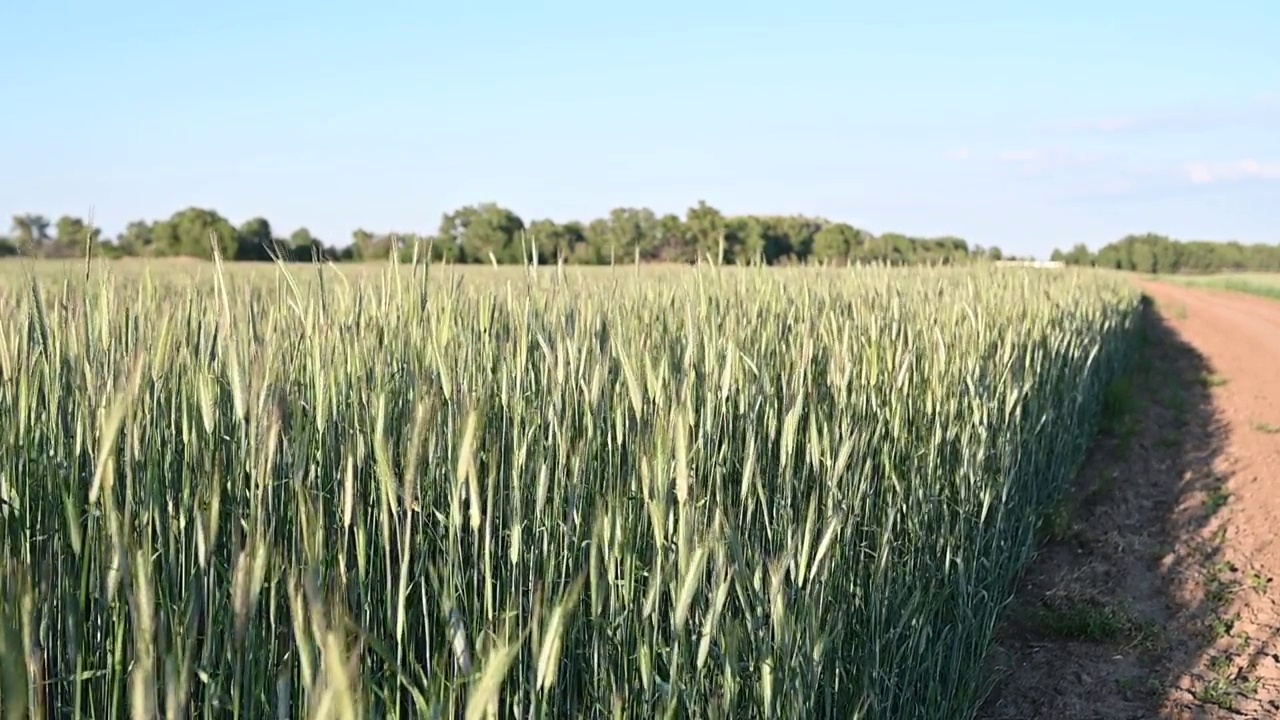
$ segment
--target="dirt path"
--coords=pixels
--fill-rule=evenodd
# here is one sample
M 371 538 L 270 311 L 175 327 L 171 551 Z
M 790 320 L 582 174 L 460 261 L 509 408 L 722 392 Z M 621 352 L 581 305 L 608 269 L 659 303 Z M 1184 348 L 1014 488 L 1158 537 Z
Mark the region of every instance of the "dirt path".
M 1150 282 L 1143 288 L 1154 301 L 1144 312 L 1145 346 L 1132 377 L 1111 392 L 1102 435 L 1092 450 L 1066 503 L 1047 521 L 1043 551 L 1025 576 L 992 659 L 998 683 L 978 716 L 987 720 L 1047 718 L 1280 718 L 1280 589 L 1271 580 L 1280 576 L 1280 334 L 1280 301 Z

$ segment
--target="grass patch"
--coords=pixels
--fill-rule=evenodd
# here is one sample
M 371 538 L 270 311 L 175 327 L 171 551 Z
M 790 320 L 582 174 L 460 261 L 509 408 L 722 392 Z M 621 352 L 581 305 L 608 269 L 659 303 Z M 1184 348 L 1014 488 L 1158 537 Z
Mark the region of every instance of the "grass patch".
M 1229 380 L 1225 377 L 1215 373 L 1207 373 L 1201 376 L 1200 380 L 1202 387 L 1211 388 L 1221 387 L 1228 384 Z
M 1200 702 L 1235 712 L 1239 698 L 1250 698 L 1256 696 L 1260 683 L 1258 679 L 1245 677 L 1240 671 L 1234 670 L 1234 657 L 1228 653 L 1221 653 L 1213 656 L 1208 660 L 1207 667 L 1212 676 L 1192 693 Z
M 1200 702 L 1234 712 L 1236 702 L 1235 692 L 1231 682 L 1225 678 L 1214 677 L 1195 691 L 1194 696 Z
M 1218 513 L 1227 503 L 1230 499 L 1231 495 L 1223 483 L 1219 483 L 1209 490 L 1206 499 L 1206 508 L 1209 515 L 1212 516 Z
M 1074 529 L 1073 517 L 1074 513 L 1074 506 L 1069 500 L 1064 499 L 1055 505 L 1044 516 L 1041 523 L 1041 542 L 1060 542 L 1068 538 Z
M 1240 583 L 1229 575 L 1235 574 L 1236 568 L 1229 563 L 1216 563 L 1207 569 L 1205 578 L 1207 602 L 1214 606 L 1224 606 L 1240 588 Z
M 1041 603 L 1025 611 L 1023 620 L 1037 635 L 1050 638 L 1086 642 L 1129 644 L 1152 638 L 1156 632 L 1153 627 L 1137 618 L 1125 609 L 1095 597 L 1056 594 L 1045 598 Z
M 1277 425 L 1266 422 L 1255 422 L 1253 425 L 1254 429 L 1265 434 L 1280 434 L 1280 425 Z
M 1238 616 L 1215 616 L 1209 622 L 1209 635 L 1215 641 L 1230 637 L 1233 633 Z M 1230 597 L 1230 585 L 1217 585 L 1218 590 L 1211 592 L 1208 598 L 1210 602 L 1220 605 L 1226 602 Z
M 1136 411 L 1136 396 L 1133 379 L 1127 376 L 1118 378 L 1109 385 L 1104 393 L 1100 428 L 1103 433 L 1115 438 L 1119 444 L 1122 452 L 1127 451 L 1137 434 L 1139 423 Z
M 1260 594 L 1266 594 L 1272 581 L 1272 579 L 1255 571 L 1250 573 L 1249 578 L 1249 584 L 1254 590 Z
M 1193 277 L 1176 278 L 1175 281 L 1183 285 L 1234 292 L 1272 299 L 1280 300 L 1280 274 L 1258 273 L 1243 273 Z

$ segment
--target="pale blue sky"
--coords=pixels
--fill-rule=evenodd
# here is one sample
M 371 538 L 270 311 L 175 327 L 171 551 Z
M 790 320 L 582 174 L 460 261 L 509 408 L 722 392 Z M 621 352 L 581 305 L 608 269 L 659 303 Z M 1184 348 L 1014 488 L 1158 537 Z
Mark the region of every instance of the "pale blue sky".
M 589 219 L 620 205 L 680 212 L 701 198 L 729 213 L 809 213 L 847 221 L 876 232 L 953 233 L 977 243 L 1038 256 L 1080 240 L 1095 248 L 1128 232 L 1158 231 L 1181 237 L 1280 242 L 1280 1 L 1202 2 L 951 2 L 756 1 L 540 2 L 220 2 L 7 2 L 1 11 L 0 90 L 8 104 L 0 119 L 0 213 L 85 214 L 92 205 L 99 224 L 113 236 L 132 218 L 158 219 L 188 205 L 212 207 L 236 223 L 265 215 L 282 235 L 304 224 L 328 243 L 347 244 L 352 230 L 434 232 L 442 212 L 489 199 L 509 206 L 526 218 Z

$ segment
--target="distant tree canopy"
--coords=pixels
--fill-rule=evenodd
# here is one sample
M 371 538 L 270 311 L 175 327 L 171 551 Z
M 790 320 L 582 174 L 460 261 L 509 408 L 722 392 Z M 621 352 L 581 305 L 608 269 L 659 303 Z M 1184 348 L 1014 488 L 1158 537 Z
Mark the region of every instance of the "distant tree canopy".
M 589 222 L 538 219 L 527 222 L 512 210 L 492 202 L 464 206 L 442 216 L 435 233 L 391 233 L 357 229 L 345 247 L 327 245 L 302 227 L 283 238 L 266 218 L 254 217 L 237 227 L 214 210 L 194 207 L 184 209 L 161 221 L 133 221 L 114 238 L 105 238 L 81 219 L 65 215 L 54 224 L 41 215 L 26 214 L 13 217 L 11 238 L 0 237 L 0 257 L 7 254 L 50 257 L 82 256 L 86 250 L 109 257 L 212 257 L 211 237 L 216 239 L 223 258 L 250 261 L 309 261 L 316 257 L 336 261 L 384 261 L 394 251 L 407 261 L 416 250 L 453 263 L 523 263 L 534 257 L 541 263 L 603 264 L 640 262 L 811 263 L 951 264 L 1003 257 L 998 248 L 985 249 L 954 237 L 924 238 L 895 233 L 878 234 L 820 217 L 759 215 L 731 216 L 700 200 L 683 214 L 658 214 L 649 208 L 621 207 Z
M 1162 235 L 1149 233 L 1140 235 L 1129 235 L 1116 242 L 1104 246 L 1092 254 L 1084 244 L 1078 244 L 1068 251 L 1054 250 L 1052 258 L 1070 265 L 1089 266 L 1157 274 L 1188 273 L 1207 273 L 1225 271 L 1280 271 L 1280 245 L 1253 244 L 1247 245 L 1236 242 L 1184 241 L 1174 240 Z

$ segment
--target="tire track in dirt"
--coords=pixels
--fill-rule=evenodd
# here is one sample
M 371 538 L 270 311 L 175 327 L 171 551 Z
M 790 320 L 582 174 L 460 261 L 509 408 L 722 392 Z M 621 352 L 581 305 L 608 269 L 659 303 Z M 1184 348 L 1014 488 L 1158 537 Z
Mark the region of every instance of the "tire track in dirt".
M 987 720 L 1046 718 L 1152 718 L 1280 717 L 1280 588 L 1271 580 L 1280 576 L 1280 419 L 1280 302 L 1243 295 L 1203 291 L 1162 283 L 1145 283 L 1144 348 L 1131 376 L 1111 391 L 1103 429 L 1062 508 L 1046 520 L 1041 552 L 1022 579 L 991 659 L 995 687 L 977 717 Z

